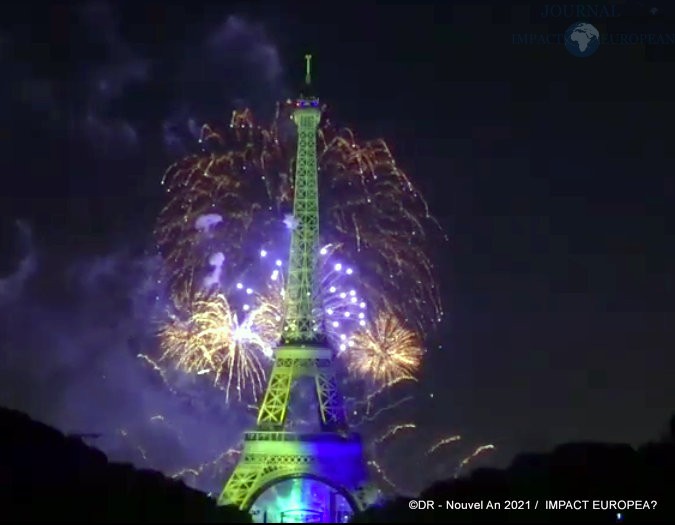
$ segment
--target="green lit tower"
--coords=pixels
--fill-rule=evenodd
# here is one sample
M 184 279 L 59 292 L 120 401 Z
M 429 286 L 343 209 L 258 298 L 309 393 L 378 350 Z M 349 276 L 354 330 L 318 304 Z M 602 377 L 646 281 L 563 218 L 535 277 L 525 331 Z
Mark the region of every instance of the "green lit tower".
M 293 226 L 285 294 L 286 304 L 281 346 L 276 349 L 274 364 L 258 414 L 257 429 L 245 434 L 242 455 L 219 499 L 219 504 L 234 504 L 245 510 L 251 509 L 262 494 L 275 485 L 290 479 L 297 483 L 310 479 L 325 487 L 330 487 L 330 498 L 320 510 L 322 503 L 310 502 L 309 490 L 298 489 L 299 493 L 291 497 L 295 502 L 291 508 L 279 512 L 300 512 L 302 516 L 281 516 L 281 521 L 302 520 L 333 522 L 341 515 L 335 508 L 336 497 L 347 502 L 352 511 L 361 510 L 375 501 L 376 492 L 368 480 L 366 463 L 359 436 L 348 432 L 345 412 L 332 369 L 334 351 L 327 346 L 324 329 L 317 313 L 315 278 L 319 245 L 319 213 L 317 155 L 317 129 L 321 119 L 321 111 L 318 98 L 311 96 L 311 55 L 306 55 L 305 92 L 296 100 L 292 118 L 297 128 L 297 145 L 294 186 Z M 285 425 L 291 388 L 296 380 L 308 376 L 314 379 L 319 406 L 320 432 L 308 434 L 285 431 Z M 264 516 L 253 516 L 259 521 L 276 521 L 263 510 Z

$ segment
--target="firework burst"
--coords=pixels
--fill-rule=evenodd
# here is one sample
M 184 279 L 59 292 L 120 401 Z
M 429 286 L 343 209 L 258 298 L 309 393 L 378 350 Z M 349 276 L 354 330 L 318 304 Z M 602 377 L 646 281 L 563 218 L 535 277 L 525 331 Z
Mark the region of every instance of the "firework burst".
M 165 358 L 192 372 L 207 370 L 219 381 L 235 384 L 239 392 L 248 384 L 259 391 L 264 374 L 264 358 L 278 341 L 283 315 L 283 278 L 294 220 L 291 214 L 295 152 L 295 130 L 290 118 L 292 104 L 280 104 L 270 128 L 255 126 L 250 111 L 234 112 L 228 129 L 205 124 L 200 137 L 201 153 L 189 156 L 170 167 L 163 180 L 170 199 L 157 220 L 156 242 L 168 268 L 165 277 L 177 312 L 161 333 Z M 351 130 L 335 128 L 325 114 L 318 133 L 318 159 L 322 250 L 318 266 L 317 313 L 334 348 L 346 358 L 350 372 L 368 379 L 377 386 L 413 378 L 423 355 L 421 335 L 441 320 L 442 312 L 428 246 L 439 231 L 424 201 L 405 174 L 397 167 L 389 148 L 382 140 L 360 143 Z M 216 329 L 194 328 L 217 320 L 227 328 Z M 241 299 L 242 291 L 265 300 Z M 272 269 L 260 262 L 264 258 L 276 261 Z M 277 283 L 276 291 L 269 294 L 270 281 Z M 219 350 L 205 348 L 215 343 Z
M 423 354 L 422 344 L 416 332 L 402 326 L 397 316 L 389 312 L 379 312 L 375 320 L 371 323 L 365 325 L 364 329 L 356 333 L 353 340 L 353 344 L 347 352 L 347 369 L 354 375 L 370 379 L 378 385 L 388 385 L 400 378 L 414 380 L 414 375 L 418 368 Z
M 264 300 L 239 324 L 236 314 L 223 294 L 218 293 L 203 297 L 196 297 L 192 305 L 191 315 L 185 322 L 175 317 L 161 329 L 160 335 L 164 343 L 164 353 L 161 359 L 173 359 L 179 369 L 201 375 L 211 373 L 216 383 L 224 382 L 226 397 L 230 394 L 231 387 L 235 387 L 240 399 L 246 388 L 250 389 L 254 396 L 263 386 L 266 371 L 261 357 L 271 355 L 272 349 L 278 338 L 278 334 L 275 330 L 279 323 L 273 323 L 268 319 L 275 315 L 274 307 Z

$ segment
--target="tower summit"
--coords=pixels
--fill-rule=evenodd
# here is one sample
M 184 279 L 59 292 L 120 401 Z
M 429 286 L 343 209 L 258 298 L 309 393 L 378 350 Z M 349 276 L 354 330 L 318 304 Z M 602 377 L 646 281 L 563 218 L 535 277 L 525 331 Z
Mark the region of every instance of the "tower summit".
M 256 430 L 245 434 L 242 455 L 219 499 L 219 504 L 234 504 L 245 510 L 251 509 L 255 522 L 341 522 L 354 511 L 364 509 L 375 500 L 376 492 L 369 482 L 360 437 L 348 432 L 345 412 L 332 369 L 334 353 L 328 346 L 318 309 L 316 273 L 319 253 L 319 215 L 317 149 L 317 131 L 321 118 L 318 97 L 308 95 L 311 89 L 311 55 L 306 55 L 305 91 L 293 102 L 292 119 L 297 127 L 297 145 L 295 165 L 293 214 L 288 271 L 285 293 L 285 313 L 281 345 L 275 351 L 275 360 L 258 414 Z M 307 434 L 286 431 L 285 426 L 291 389 L 294 383 L 304 377 L 313 378 L 319 406 L 320 432 Z M 289 494 L 283 496 L 281 487 L 293 482 Z M 292 502 L 293 508 L 282 508 Z

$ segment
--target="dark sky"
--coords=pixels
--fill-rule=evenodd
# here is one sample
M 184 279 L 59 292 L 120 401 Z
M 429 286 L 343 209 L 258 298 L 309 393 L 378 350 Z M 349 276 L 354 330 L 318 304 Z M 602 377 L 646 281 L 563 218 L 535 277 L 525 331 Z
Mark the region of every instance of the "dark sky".
M 30 225 L 36 249 L 78 258 L 127 245 L 149 243 L 152 221 L 162 201 L 159 183 L 163 170 L 180 152 L 191 122 L 227 116 L 235 105 L 249 104 L 261 115 L 270 115 L 275 100 L 288 96 L 301 79 L 305 51 L 314 53 L 317 88 L 341 121 L 357 129 L 362 137 L 383 136 L 406 171 L 422 189 L 451 239 L 440 258 L 447 320 L 441 331 L 442 349 L 429 353 L 423 385 L 435 398 L 419 403 L 420 418 L 450 427 L 478 442 L 494 442 L 507 460 L 514 452 L 584 439 L 640 443 L 658 436 L 675 407 L 674 308 L 672 268 L 675 263 L 675 178 L 675 46 L 603 45 L 593 57 L 575 58 L 559 45 L 513 45 L 513 33 L 563 32 L 578 17 L 546 18 L 541 15 L 544 3 L 456 3 L 449 1 L 388 6 L 385 2 L 289 4 L 279 7 L 190 2 L 74 3 L 17 3 L 6 11 L 0 33 L 0 117 L 0 167 L 2 179 L 3 274 L 14 271 L 19 257 L 10 239 L 13 221 L 20 217 Z M 617 18 L 590 20 L 602 32 L 675 32 L 675 13 L 667 13 L 668 1 L 614 3 Z M 16 395 L 13 404 L 43 413 Z

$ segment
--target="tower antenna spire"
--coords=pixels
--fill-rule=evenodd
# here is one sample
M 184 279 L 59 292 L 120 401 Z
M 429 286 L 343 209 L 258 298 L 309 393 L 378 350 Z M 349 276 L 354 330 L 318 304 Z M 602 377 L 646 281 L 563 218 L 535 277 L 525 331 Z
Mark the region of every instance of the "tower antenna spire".
M 307 86 L 310 86 L 311 82 L 311 62 L 312 56 L 311 54 L 307 54 L 305 55 L 306 65 L 306 71 L 305 82 Z

